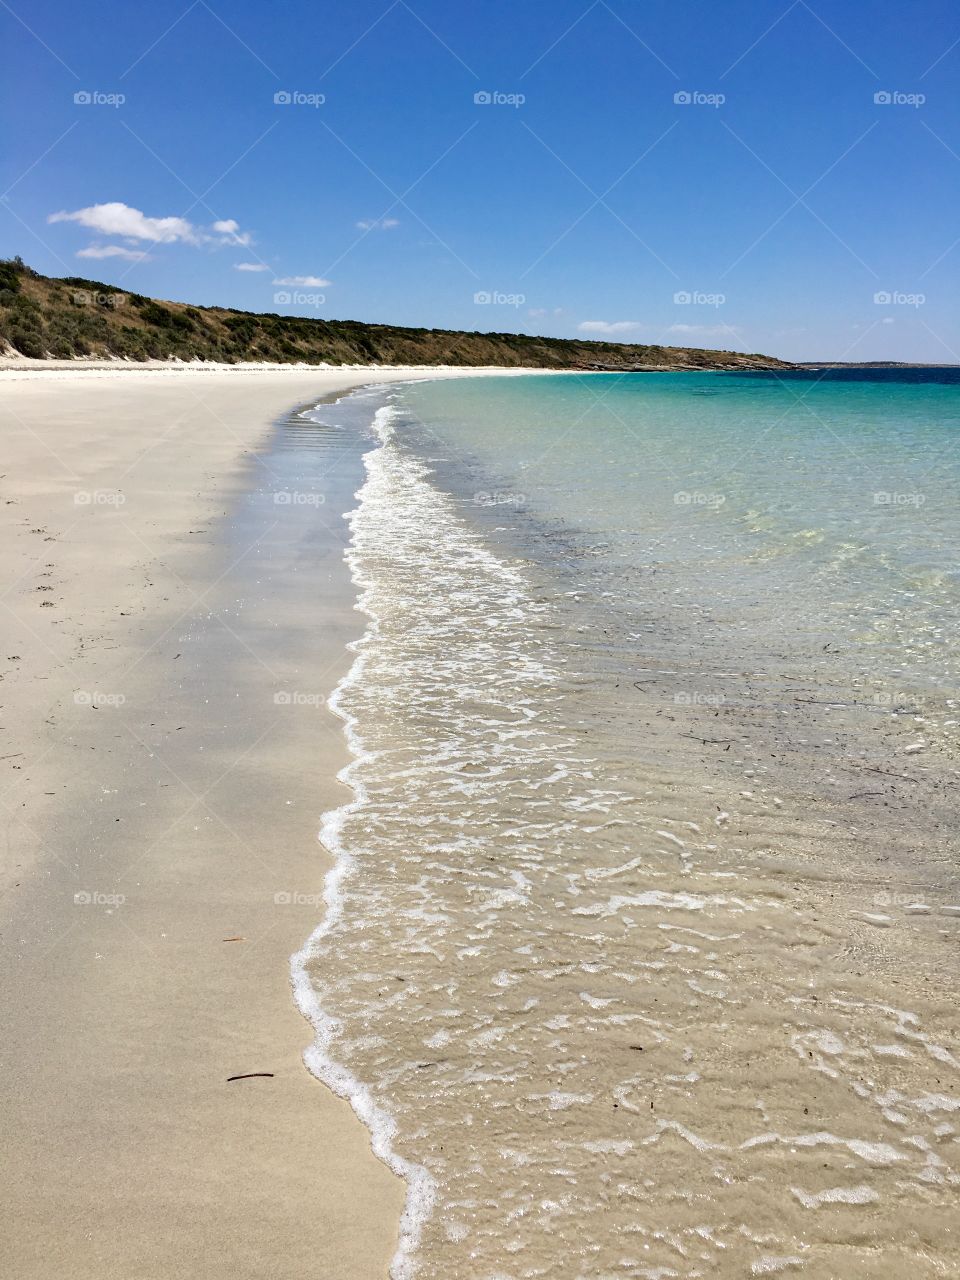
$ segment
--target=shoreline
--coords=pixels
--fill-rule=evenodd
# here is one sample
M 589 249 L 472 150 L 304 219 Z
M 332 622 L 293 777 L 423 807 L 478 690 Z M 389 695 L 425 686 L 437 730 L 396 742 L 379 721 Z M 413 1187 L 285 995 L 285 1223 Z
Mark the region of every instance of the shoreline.
M 300 1057 L 310 1035 L 290 996 L 289 959 L 316 926 L 325 855 L 317 856 L 319 814 L 342 803 L 337 771 L 350 760 L 340 724 L 323 705 L 349 660 L 345 642 L 358 634 L 355 590 L 343 563 L 342 515 L 355 491 L 357 453 L 341 446 L 327 456 L 296 452 L 304 429 L 297 410 L 375 383 L 474 373 L 364 370 L 206 373 L 200 397 L 194 379 L 138 377 L 133 369 L 116 378 L 0 376 L 0 400 L 12 447 L 3 486 L 5 610 L 12 625 L 3 671 L 5 799 L 8 855 L 3 870 L 7 1025 L 0 1090 L 8 1158 L 2 1178 L 11 1230 L 10 1254 L 20 1276 L 126 1277 L 228 1271 L 232 1276 L 314 1275 L 318 1257 L 343 1277 L 383 1276 L 394 1250 L 405 1187 L 371 1154 L 368 1134 L 343 1103 L 309 1076 Z M 325 467 L 318 505 L 276 507 L 276 486 L 315 483 L 318 459 Z M 274 702 L 278 680 L 312 699 L 303 714 Z M 171 1236 L 176 1235 L 178 1265 L 171 1270 Z M 265 1070 L 268 1079 L 227 1079 Z
M 353 658 L 326 700 L 327 709 L 340 723 L 348 759 L 336 778 L 351 793 L 342 804 L 323 813 L 319 840 L 333 861 L 324 878 L 323 898 L 326 910 L 323 918 L 290 959 L 291 986 L 297 1007 L 314 1030 L 314 1042 L 303 1054 L 306 1069 L 336 1095 L 346 1100 L 368 1133 L 372 1152 L 403 1183 L 404 1199 L 396 1245 L 388 1270 L 391 1280 L 405 1280 L 415 1274 L 417 1250 L 424 1225 L 435 1206 L 436 1184 L 426 1167 L 402 1156 L 393 1145 L 395 1119 L 378 1102 L 370 1082 L 358 1079 L 347 1064 L 339 1061 L 332 1051 L 337 1029 L 337 1016 L 326 1009 L 309 973 L 311 964 L 320 961 L 323 940 L 336 929 L 342 918 L 345 884 L 356 871 L 356 861 L 342 841 L 342 829 L 350 815 L 362 812 L 370 799 L 359 772 L 368 758 L 358 733 L 358 720 L 342 703 L 351 686 L 362 681 L 364 646 L 378 625 L 377 615 L 369 610 L 368 589 L 361 574 L 354 542 L 355 523 L 367 498 L 373 467 L 369 460 L 386 447 L 382 426 L 382 414 L 392 412 L 381 403 L 373 416 L 374 444 L 362 453 L 363 481 L 355 495 L 357 507 L 346 518 L 351 533 L 345 556 L 355 597 L 355 610 L 365 618 L 361 634 L 348 647 Z

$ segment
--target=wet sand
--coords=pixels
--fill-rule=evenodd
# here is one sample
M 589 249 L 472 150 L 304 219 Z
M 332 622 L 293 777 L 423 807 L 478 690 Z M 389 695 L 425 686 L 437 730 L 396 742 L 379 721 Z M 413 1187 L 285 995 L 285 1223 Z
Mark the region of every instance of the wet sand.
M 83 371 L 0 375 L 5 464 L 0 489 L 3 644 L 0 654 L 0 797 L 3 807 L 0 1128 L 5 1156 L 0 1173 L 7 1264 L 18 1277 L 383 1276 L 395 1246 L 404 1187 L 370 1152 L 368 1135 L 346 1106 L 307 1074 L 300 1057 L 312 1034 L 290 999 L 288 960 L 317 922 L 327 857 L 316 840 L 320 814 L 344 799 L 334 775 L 347 759 L 342 731 L 324 701 L 350 660 L 343 646 L 363 629 L 343 553 L 346 511 L 360 478 L 359 452 L 320 442 L 310 499 L 277 499 L 295 484 L 270 424 L 296 407 L 359 384 L 417 376 L 409 371 Z

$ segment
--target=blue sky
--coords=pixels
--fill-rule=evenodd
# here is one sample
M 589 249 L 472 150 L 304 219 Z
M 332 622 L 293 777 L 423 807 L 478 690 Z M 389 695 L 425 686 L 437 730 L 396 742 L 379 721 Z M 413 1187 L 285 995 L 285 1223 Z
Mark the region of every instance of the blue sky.
M 18 254 L 43 273 L 99 278 L 139 292 L 197 303 L 415 325 L 533 332 L 766 351 L 792 358 L 960 360 L 960 95 L 960 9 L 944 0 L 744 3 L 611 0 L 354 1 L 350 3 L 160 0 L 154 4 L 3 1 L 0 24 L 7 71 L 1 91 L 6 124 L 0 174 L 0 254 Z

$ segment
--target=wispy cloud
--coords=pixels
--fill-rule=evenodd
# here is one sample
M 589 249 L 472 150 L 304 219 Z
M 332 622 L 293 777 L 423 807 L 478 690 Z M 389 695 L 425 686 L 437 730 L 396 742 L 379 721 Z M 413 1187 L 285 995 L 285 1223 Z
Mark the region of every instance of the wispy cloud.
M 130 261 L 149 261 L 151 255 L 142 250 L 137 250 L 114 244 L 91 245 L 76 252 L 76 257 L 87 259 L 100 259 L 119 258 Z
M 388 230 L 394 228 L 399 225 L 399 220 L 392 218 L 383 218 L 379 219 L 359 220 L 356 224 L 357 227 L 365 231 L 374 230 Z
M 180 216 L 152 217 L 122 202 L 108 202 L 70 211 L 61 210 L 48 216 L 47 223 L 75 223 L 103 235 L 119 236 L 131 241 L 149 241 L 162 244 L 183 243 L 192 245 L 217 244 L 248 245 L 251 238 L 249 233 L 242 233 L 234 219 L 215 221 L 210 228 L 201 227 Z
M 257 273 L 271 270 L 267 264 L 242 262 L 233 264 L 233 269 L 242 272 L 253 272 Z
M 606 335 L 610 336 L 635 331 L 642 327 L 639 322 L 631 321 L 621 321 L 611 322 L 600 320 L 583 321 L 577 326 L 580 332 Z
M 316 276 L 306 275 L 275 278 L 273 282 L 276 285 L 320 288 L 329 286 L 332 282 Z

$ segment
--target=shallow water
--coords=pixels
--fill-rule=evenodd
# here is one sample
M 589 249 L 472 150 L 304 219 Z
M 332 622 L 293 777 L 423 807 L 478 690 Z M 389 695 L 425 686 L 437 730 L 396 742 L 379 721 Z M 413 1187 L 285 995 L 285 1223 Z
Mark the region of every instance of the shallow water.
M 336 407 L 376 420 L 348 554 L 370 624 L 335 700 L 352 741 L 354 801 L 326 819 L 322 838 L 340 859 L 328 886 L 330 913 L 297 965 L 302 999 L 319 1028 L 312 1068 L 355 1103 L 383 1154 L 411 1186 L 394 1274 L 433 1277 L 891 1276 L 956 1274 L 958 1248 L 957 895 L 952 793 L 957 774 L 955 438 L 960 389 L 948 383 L 795 383 L 705 374 L 417 384 Z

